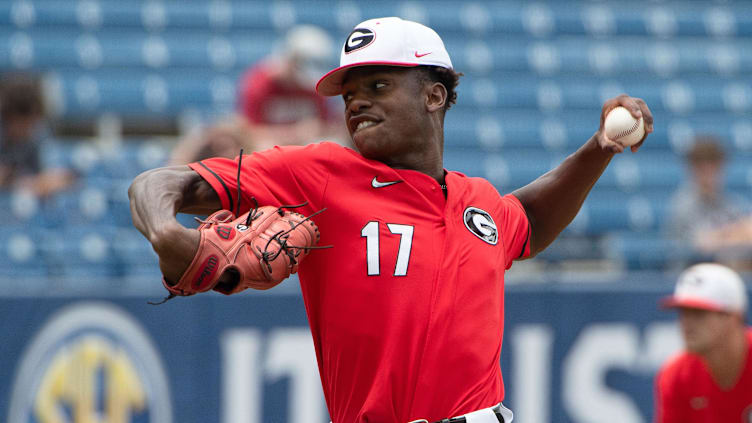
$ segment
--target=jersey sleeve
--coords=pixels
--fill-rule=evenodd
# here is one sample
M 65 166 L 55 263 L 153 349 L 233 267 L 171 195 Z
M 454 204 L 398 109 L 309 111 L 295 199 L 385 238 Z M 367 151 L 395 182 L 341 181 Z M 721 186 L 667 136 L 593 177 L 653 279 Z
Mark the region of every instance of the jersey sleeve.
M 238 214 L 243 214 L 255 205 L 254 199 L 261 206 L 295 205 L 307 202 L 307 205 L 295 210 L 307 215 L 323 208 L 323 200 L 330 174 L 327 164 L 334 144 L 328 143 L 300 146 L 275 147 L 265 151 L 243 156 L 240 174 L 240 197 L 238 197 L 238 159 L 214 158 L 193 163 L 188 165 L 207 181 L 215 191 L 220 199 L 223 208 Z
M 685 420 L 682 414 L 682 408 L 677 398 L 679 394 L 677 385 L 675 381 L 674 374 L 669 366 L 665 366 L 658 373 L 655 380 L 655 400 L 654 423 L 680 423 Z
M 501 220 L 499 228 L 502 240 L 504 244 L 506 261 L 505 266 L 506 270 L 510 268 L 514 260 L 525 258 L 530 255 L 530 225 L 523 206 L 517 198 L 510 194 L 501 197 L 501 203 L 500 212 Z

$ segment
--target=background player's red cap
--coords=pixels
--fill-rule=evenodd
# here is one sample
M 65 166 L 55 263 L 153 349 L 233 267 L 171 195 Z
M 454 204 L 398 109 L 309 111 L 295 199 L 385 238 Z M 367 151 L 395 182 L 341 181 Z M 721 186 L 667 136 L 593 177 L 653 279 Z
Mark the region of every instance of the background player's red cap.
M 744 313 L 747 308 L 747 295 L 743 280 L 736 272 L 725 266 L 709 263 L 693 265 L 681 274 L 676 285 L 673 296 L 663 299 L 662 306 L 668 308 L 686 307 L 717 311 L 737 312 Z
M 341 95 L 342 91 L 342 82 L 348 69 L 359 66 L 378 65 L 413 67 L 422 65 L 437 66 L 451 69 L 452 65 L 449 55 L 440 37 L 434 30 L 418 23 L 401 19 L 397 17 L 387 17 L 368 20 L 356 25 L 355 29 L 350 33 L 345 42 L 341 53 L 340 66 L 323 76 L 316 85 L 316 89 L 319 94 L 325 96 Z

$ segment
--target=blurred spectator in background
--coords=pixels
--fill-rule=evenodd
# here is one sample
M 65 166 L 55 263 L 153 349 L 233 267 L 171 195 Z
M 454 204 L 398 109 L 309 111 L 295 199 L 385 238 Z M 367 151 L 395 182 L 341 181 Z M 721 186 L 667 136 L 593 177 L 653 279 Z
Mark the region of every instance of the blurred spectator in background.
M 259 151 L 278 145 L 302 144 L 326 139 L 343 143 L 348 139 L 341 113 L 330 113 L 330 100 L 315 93 L 315 82 L 331 65 L 334 50 L 332 40 L 324 30 L 311 25 L 299 25 L 288 32 L 283 43 L 275 52 L 247 71 L 240 81 L 237 105 L 237 115 L 180 142 L 173 154 L 171 164 L 183 164 L 213 156 L 235 157 L 241 147 L 249 151 Z
M 47 196 L 68 187 L 73 181 L 74 175 L 70 170 L 61 168 L 49 169 L 44 167 L 41 155 L 41 144 L 46 136 L 46 119 L 43 100 L 39 82 L 35 77 L 20 75 L 6 75 L 0 78 L 0 188 L 5 189 L 26 189 L 39 196 Z
M 330 113 L 329 106 L 326 98 L 318 95 L 315 91 L 315 85 L 319 78 L 331 68 L 334 50 L 332 41 L 325 31 L 317 27 L 309 25 L 301 25 L 292 29 L 287 35 L 281 53 L 268 58 L 248 71 L 241 82 L 239 102 L 238 106 L 242 115 L 248 121 L 255 141 L 263 148 L 281 144 L 301 144 L 329 135 L 334 135 L 339 131 L 340 135 L 344 135 L 344 124 L 340 113 Z
M 690 178 L 672 195 L 666 227 L 666 232 L 670 238 L 677 241 L 685 250 L 682 262 L 713 261 L 727 262 L 740 258 L 732 256 L 735 252 L 726 250 L 721 243 L 708 242 L 715 239 L 713 233 L 742 217 L 744 213 L 744 203 L 741 199 L 725 191 L 724 179 L 725 154 L 720 142 L 712 136 L 703 136 L 696 138 L 686 157 Z

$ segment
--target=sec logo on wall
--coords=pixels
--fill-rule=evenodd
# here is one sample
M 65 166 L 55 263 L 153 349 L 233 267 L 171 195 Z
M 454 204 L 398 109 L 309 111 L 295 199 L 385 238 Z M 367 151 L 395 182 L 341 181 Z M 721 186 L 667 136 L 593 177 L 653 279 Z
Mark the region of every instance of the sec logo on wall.
M 123 310 L 111 304 L 102 302 L 85 302 L 68 306 L 51 317 L 26 348 L 16 372 L 9 407 L 8 423 L 38 423 L 59 422 L 82 423 L 172 423 L 172 412 L 167 377 L 160 357 L 148 335 L 138 322 Z

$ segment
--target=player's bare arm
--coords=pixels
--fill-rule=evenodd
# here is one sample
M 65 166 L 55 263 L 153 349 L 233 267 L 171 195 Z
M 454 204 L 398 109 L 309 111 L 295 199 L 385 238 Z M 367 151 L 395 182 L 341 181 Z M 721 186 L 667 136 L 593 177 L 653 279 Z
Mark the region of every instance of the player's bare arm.
M 176 220 L 175 215 L 179 212 L 202 214 L 208 214 L 221 208 L 221 203 L 216 193 L 203 178 L 187 166 L 173 166 L 146 171 L 135 178 L 129 189 L 130 208 L 134 225 L 149 241 L 159 257 L 160 267 L 167 280 L 178 280 L 190 263 L 198 248 L 200 235 L 197 230 L 184 227 Z
M 648 107 L 642 99 L 621 95 L 605 102 L 602 109 L 599 129 L 584 145 L 554 169 L 513 193 L 520 201 L 525 208 L 531 227 L 531 257 L 544 250 L 575 217 L 588 194 L 615 154 L 623 152 L 625 147 L 605 136 L 604 125 L 605 118 L 609 111 L 619 106 L 627 108 L 636 119 L 642 117 L 645 125 L 645 134 L 641 141 L 631 147 L 632 152 L 636 152 L 642 144 L 649 133 L 653 132 L 653 117 Z

